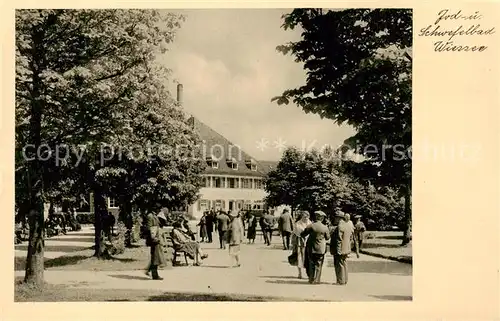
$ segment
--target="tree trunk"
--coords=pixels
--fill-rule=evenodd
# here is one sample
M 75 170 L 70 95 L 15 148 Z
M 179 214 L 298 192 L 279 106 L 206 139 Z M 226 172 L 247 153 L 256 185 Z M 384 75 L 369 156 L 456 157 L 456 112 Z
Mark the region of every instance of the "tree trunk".
M 122 222 L 125 224 L 127 230 L 125 240 L 125 246 L 128 247 L 132 247 L 133 220 L 132 211 L 132 206 L 131 202 L 126 199 L 122 199 L 122 203 L 120 206 L 120 214 Z
M 405 196 L 404 194 L 405 202 L 404 210 L 405 212 L 405 226 L 403 238 L 402 243 L 401 245 L 404 246 L 410 243 L 412 237 L 411 234 L 412 213 L 411 208 L 411 188 L 412 187 L 408 186 L 405 190 Z
M 43 202 L 41 198 L 38 199 L 38 204 L 34 203 L 28 216 L 29 232 L 29 239 L 24 282 L 34 284 L 38 287 L 42 287 L 44 282 L 44 211 Z
M 109 258 L 109 254 L 107 253 L 103 239 L 104 239 L 103 235 L 102 220 L 103 214 L 107 211 L 106 204 L 106 200 L 100 188 L 96 187 L 93 192 L 94 198 L 94 216 L 95 238 L 95 251 L 94 256 L 101 259 Z

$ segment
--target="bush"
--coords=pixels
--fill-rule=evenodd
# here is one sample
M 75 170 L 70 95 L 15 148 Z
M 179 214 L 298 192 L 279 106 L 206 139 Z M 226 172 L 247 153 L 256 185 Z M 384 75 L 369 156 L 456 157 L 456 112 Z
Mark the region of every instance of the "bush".
M 125 241 L 127 230 L 126 226 L 123 222 L 119 222 L 117 225 L 117 235 L 112 237 L 110 252 L 111 255 L 115 255 L 123 253 L 125 250 Z
M 141 236 L 141 228 L 143 224 L 143 220 L 141 216 L 137 213 L 134 213 L 132 230 L 131 231 L 131 242 L 134 243 L 138 242 L 142 237 Z

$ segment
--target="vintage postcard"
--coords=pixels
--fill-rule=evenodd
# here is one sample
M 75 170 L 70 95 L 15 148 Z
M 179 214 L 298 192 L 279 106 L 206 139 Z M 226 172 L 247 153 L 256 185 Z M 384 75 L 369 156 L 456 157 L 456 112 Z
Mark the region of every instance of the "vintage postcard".
M 343 2 L 168 3 L 95 3 L 16 3 L 3 5 L 4 27 L 2 138 L 6 152 L 2 164 L 2 195 L 5 263 L 5 287 L 3 293 L 8 319 L 49 318 L 137 318 L 149 317 L 184 319 L 258 318 L 309 319 L 495 319 L 499 318 L 498 237 L 498 170 L 499 6 L 492 3 Z M 95 303 L 92 308 L 77 303 Z

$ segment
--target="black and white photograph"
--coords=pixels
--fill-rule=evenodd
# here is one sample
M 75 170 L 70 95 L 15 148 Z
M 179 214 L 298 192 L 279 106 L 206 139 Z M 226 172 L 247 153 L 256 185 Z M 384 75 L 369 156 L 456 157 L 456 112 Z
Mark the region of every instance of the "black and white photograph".
M 267 302 L 384 302 L 413 300 L 412 203 L 412 100 L 413 10 L 408 8 L 332 8 L 94 9 L 15 9 L 15 137 L 14 302 L 220 301 Z

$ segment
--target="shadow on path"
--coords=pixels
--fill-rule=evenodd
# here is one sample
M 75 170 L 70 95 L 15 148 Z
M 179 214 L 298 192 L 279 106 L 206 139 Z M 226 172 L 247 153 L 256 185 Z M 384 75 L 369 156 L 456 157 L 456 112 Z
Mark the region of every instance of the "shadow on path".
M 68 253 L 77 251 L 82 250 L 89 249 L 89 246 L 85 245 L 86 246 L 77 246 L 75 245 L 67 246 L 47 245 L 45 245 L 44 250 L 46 252 L 66 252 Z M 16 245 L 14 250 L 27 251 L 28 247 L 28 245 Z
M 65 237 L 61 238 L 57 238 L 59 239 L 53 238 L 49 238 L 44 241 L 68 242 L 93 242 L 95 241 L 94 237 L 83 237 L 79 238 L 73 237 Z
M 149 277 L 145 276 L 141 276 L 125 275 L 116 275 L 110 274 L 107 276 L 120 279 L 135 280 L 153 280 Z
M 398 262 L 390 261 L 369 261 L 359 260 L 355 258 L 347 260 L 348 270 L 349 273 L 364 273 L 387 274 L 395 275 L 412 276 L 412 265 L 407 264 Z M 333 263 L 330 259 L 326 262 L 327 267 L 333 269 Z

